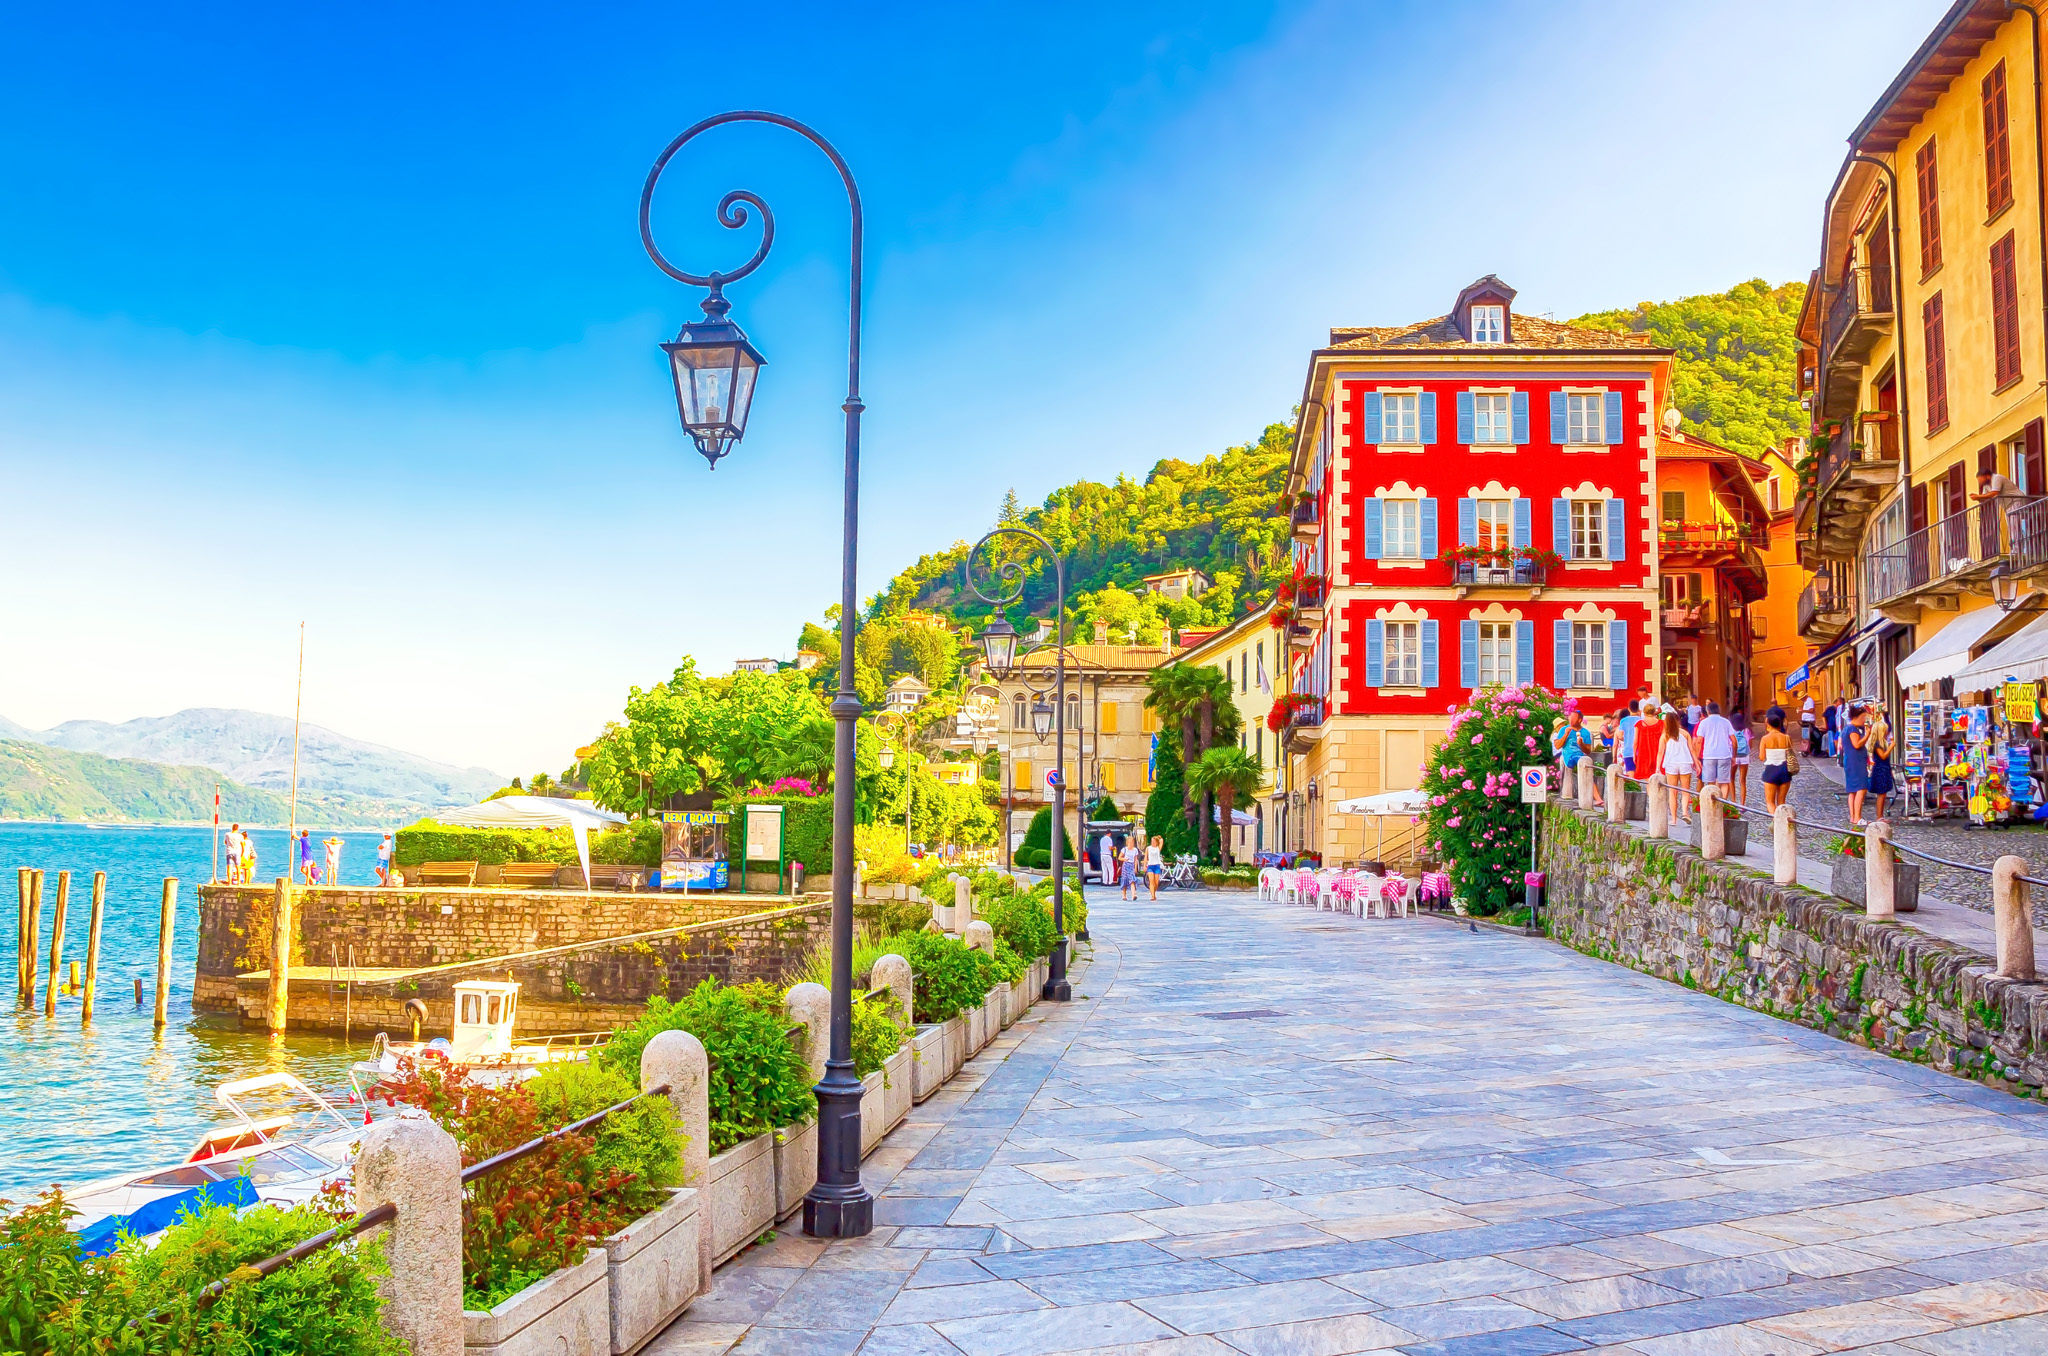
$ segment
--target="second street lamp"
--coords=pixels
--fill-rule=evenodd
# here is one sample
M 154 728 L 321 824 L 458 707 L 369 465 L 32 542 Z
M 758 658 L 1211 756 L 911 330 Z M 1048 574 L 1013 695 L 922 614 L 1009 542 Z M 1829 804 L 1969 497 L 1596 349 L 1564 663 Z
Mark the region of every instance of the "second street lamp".
M 639 213 L 641 237 L 648 254 L 663 272 L 688 285 L 708 288 L 703 320 L 685 325 L 675 341 L 663 345 L 675 381 L 679 416 L 697 447 L 713 467 L 743 435 L 761 357 L 729 315 L 722 287 L 753 272 L 766 256 L 775 234 L 772 215 L 761 198 L 747 191 L 728 192 L 718 203 L 717 218 L 723 227 L 738 229 L 751 221 L 750 208 L 760 214 L 762 237 L 751 258 L 731 273 L 689 274 L 670 263 L 655 244 L 651 226 L 651 202 L 662 170 L 683 146 L 712 128 L 734 123 L 764 123 L 794 131 L 822 151 L 839 174 L 849 202 L 851 221 L 847 395 L 842 404 L 844 424 L 840 665 L 838 687 L 829 708 L 834 721 L 830 1036 L 825 1076 L 815 1088 L 819 1111 L 817 1180 L 803 1201 L 804 1232 L 814 1237 L 861 1237 L 873 1231 L 873 1198 L 860 1180 L 862 1082 L 855 1076 L 851 1050 L 855 764 L 855 723 L 863 708 L 855 690 L 854 655 L 859 618 L 856 579 L 861 398 L 859 392 L 863 246 L 863 219 L 858 189 L 844 158 L 819 134 L 796 120 L 774 113 L 735 110 L 704 119 L 674 139 L 655 161 L 642 190 Z

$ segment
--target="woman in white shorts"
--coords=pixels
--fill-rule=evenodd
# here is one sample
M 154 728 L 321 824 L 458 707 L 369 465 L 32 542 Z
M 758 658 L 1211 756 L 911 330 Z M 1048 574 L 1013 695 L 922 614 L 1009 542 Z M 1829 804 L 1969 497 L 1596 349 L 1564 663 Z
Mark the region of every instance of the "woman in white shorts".
M 1674 709 L 1665 716 L 1665 734 L 1660 770 L 1664 775 L 1667 788 L 1693 789 L 1698 770 L 1680 717 Z M 1692 821 L 1691 796 L 1673 796 L 1673 809 L 1676 817 L 1687 823 Z

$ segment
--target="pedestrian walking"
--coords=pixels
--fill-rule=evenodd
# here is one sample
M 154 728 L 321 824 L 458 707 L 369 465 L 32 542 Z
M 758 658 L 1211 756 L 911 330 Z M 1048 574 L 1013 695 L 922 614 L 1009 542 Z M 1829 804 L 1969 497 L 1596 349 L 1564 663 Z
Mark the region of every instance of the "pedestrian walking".
M 1752 745 L 1752 730 L 1744 712 L 1738 709 L 1733 719 L 1735 751 L 1734 765 L 1735 787 L 1734 799 L 1739 803 L 1746 804 Z
M 1817 703 L 1810 690 L 1803 698 L 1800 713 L 1800 739 L 1810 756 L 1820 756 L 1820 749 L 1818 741 L 1819 731 L 1816 723 Z
M 1642 713 L 1634 732 L 1634 760 L 1637 776 L 1646 783 L 1649 777 L 1661 770 L 1661 755 L 1664 727 L 1664 709 L 1660 703 L 1653 700 L 1644 704 Z
M 1731 722 L 1721 714 L 1718 701 L 1705 704 L 1705 713 L 1695 728 L 1695 737 L 1700 743 L 1699 753 L 1702 783 L 1713 787 L 1723 799 L 1732 797 L 1734 748 L 1734 728 Z
M 393 852 L 393 837 L 387 831 L 384 835 L 377 851 L 376 872 L 379 887 L 388 886 Z
M 1705 713 L 1699 697 L 1696 691 L 1689 694 L 1685 714 L 1685 727 L 1688 733 L 1695 732 Z
M 1135 898 L 1136 881 L 1140 851 L 1136 837 L 1130 836 L 1125 839 L 1124 844 L 1119 853 L 1120 865 L 1120 880 L 1123 900 L 1131 900 Z
M 1153 836 L 1146 847 L 1145 862 L 1145 871 L 1150 899 L 1156 901 L 1159 887 L 1164 872 L 1163 849 L 1163 837 Z
M 1672 708 L 1665 716 L 1659 769 L 1664 774 L 1667 787 L 1683 792 L 1691 792 L 1699 768 L 1677 708 Z M 1678 818 L 1688 823 L 1692 821 L 1691 800 L 1688 795 L 1679 795 L 1674 798 Z
M 1631 699 L 1616 726 L 1616 751 L 1625 776 L 1634 776 L 1636 771 L 1634 739 L 1637 727 L 1642 720 L 1640 699 Z
M 1781 707 L 1773 706 L 1767 715 L 1767 731 L 1758 742 L 1757 747 L 1764 766 L 1761 774 L 1766 809 L 1773 811 L 1786 802 L 1792 776 L 1797 769 L 1790 736 L 1785 732 L 1785 714 Z
M 1884 819 L 1887 799 L 1895 785 L 1891 760 L 1894 749 L 1892 731 L 1883 708 L 1877 706 L 1871 710 L 1868 724 L 1869 780 L 1869 793 L 1873 798 L 1872 817 L 1875 821 Z
M 297 841 L 299 874 L 303 884 L 310 885 L 314 883 L 317 871 L 309 830 L 301 830 Z
M 1856 827 L 1864 826 L 1863 810 L 1866 797 L 1870 790 L 1868 736 L 1865 712 L 1860 705 L 1851 709 L 1845 729 L 1840 739 L 1840 756 L 1849 803 L 1850 824 Z

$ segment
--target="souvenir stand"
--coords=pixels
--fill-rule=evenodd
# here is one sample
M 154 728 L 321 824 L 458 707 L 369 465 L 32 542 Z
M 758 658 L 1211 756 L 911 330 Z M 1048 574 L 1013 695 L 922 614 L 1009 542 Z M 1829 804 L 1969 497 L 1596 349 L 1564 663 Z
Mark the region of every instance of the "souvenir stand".
M 1905 718 L 1900 750 L 1900 780 L 1904 802 L 1903 814 L 1907 819 L 1926 820 L 1964 813 L 1968 797 L 1965 782 L 1960 774 L 1952 778 L 1949 773 L 1954 766 L 1949 756 L 1954 703 L 1947 700 L 1908 700 L 1905 704 Z
M 729 811 L 710 810 L 662 812 L 663 842 L 660 883 L 662 889 L 728 889 L 730 878 L 730 854 L 728 839 L 731 816 Z

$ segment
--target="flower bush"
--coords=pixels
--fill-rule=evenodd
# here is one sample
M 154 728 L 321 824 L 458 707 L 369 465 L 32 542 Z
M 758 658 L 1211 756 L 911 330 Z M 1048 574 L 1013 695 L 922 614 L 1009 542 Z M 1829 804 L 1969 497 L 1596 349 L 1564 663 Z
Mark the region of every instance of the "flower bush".
M 1519 798 L 1519 768 L 1551 762 L 1549 735 L 1552 725 L 1577 704 L 1536 685 L 1482 690 L 1467 707 L 1454 708 L 1444 736 L 1431 753 L 1420 787 L 1430 799 L 1423 817 L 1434 856 L 1446 862 L 1454 892 L 1474 915 L 1491 916 L 1519 902 L 1521 875 L 1528 867 L 1531 844 L 1530 814 Z
M 677 1002 L 653 996 L 638 1021 L 618 1031 L 595 1057 L 600 1065 L 637 1079 L 641 1054 L 649 1040 L 663 1030 L 686 1030 L 702 1042 L 709 1060 L 710 1154 L 722 1153 L 744 1140 L 778 1127 L 798 1123 L 815 1114 L 812 1081 L 802 1052 L 788 1034 L 783 992 L 765 983 L 729 986 L 708 978 Z

